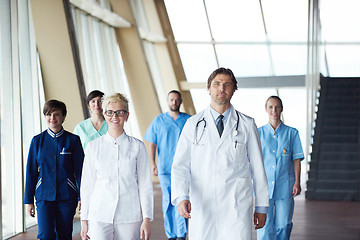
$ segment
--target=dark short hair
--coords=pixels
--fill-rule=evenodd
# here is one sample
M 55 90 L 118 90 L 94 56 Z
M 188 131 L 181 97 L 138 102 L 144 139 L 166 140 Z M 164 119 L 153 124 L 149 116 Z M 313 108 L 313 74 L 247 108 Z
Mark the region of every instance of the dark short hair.
M 66 116 L 67 112 L 66 106 L 63 102 L 56 100 L 53 99 L 48 101 L 44 104 L 43 110 L 43 114 L 45 115 L 50 114 L 55 111 L 60 110 L 62 112 L 63 116 Z
M 207 89 L 209 89 L 212 81 L 218 74 L 222 74 L 230 76 L 232 81 L 234 85 L 234 90 L 236 90 L 238 89 L 237 85 L 237 81 L 233 73 L 230 69 L 221 67 L 212 72 L 213 73 L 209 76 L 207 84 Z
M 265 109 L 267 106 L 267 102 L 271 99 L 275 99 L 279 100 L 282 110 L 283 108 L 282 99 L 281 101 L 280 97 L 274 95 L 269 97 L 268 97 L 265 103 Z
M 171 90 L 168 94 L 168 96 L 172 93 L 178 94 L 180 97 L 181 98 L 182 98 L 181 93 L 179 91 L 175 90 Z
M 103 98 L 104 94 L 104 93 L 98 90 L 93 90 L 95 91 L 90 92 L 87 97 L 86 100 L 87 105 L 89 105 L 90 101 L 93 99 L 97 97 Z

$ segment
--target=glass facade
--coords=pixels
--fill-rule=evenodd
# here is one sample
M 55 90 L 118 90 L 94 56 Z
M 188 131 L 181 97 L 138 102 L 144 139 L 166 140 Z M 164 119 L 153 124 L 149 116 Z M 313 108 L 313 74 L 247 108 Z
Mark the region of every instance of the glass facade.
M 27 154 L 31 139 L 42 130 L 42 124 L 41 107 L 44 103 L 42 83 L 39 73 L 37 53 L 28 1 L 0 1 L 1 32 L 0 39 L 1 52 L 0 57 L 0 71 L 1 99 L 0 103 L 1 113 L 1 174 L 2 236 L 6 238 L 22 231 L 26 227 L 36 224 L 36 219 L 28 217 L 24 214 L 23 195 L 24 178 Z

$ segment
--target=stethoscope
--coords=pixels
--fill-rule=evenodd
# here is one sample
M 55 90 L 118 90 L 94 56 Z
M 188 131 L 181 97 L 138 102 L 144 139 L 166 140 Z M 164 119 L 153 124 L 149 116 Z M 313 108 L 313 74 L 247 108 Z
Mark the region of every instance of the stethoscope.
M 198 121 L 195 128 L 195 144 L 198 145 L 201 140 L 205 130 L 206 126 L 206 121 L 204 117 Z M 237 120 L 236 127 L 233 133 L 232 133 L 234 137 L 238 135 L 239 119 L 240 119 L 239 116 L 238 112 L 236 110 Z M 204 124 L 199 138 L 198 137 L 198 128 L 201 122 L 205 123 Z M 237 141 L 237 140 L 235 140 L 235 147 L 236 149 Z

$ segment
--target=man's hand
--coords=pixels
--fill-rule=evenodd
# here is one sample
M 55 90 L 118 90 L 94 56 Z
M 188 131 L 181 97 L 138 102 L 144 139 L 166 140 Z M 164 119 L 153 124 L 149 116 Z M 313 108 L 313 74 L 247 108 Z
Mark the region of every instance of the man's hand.
M 156 154 L 157 145 L 155 143 L 149 142 L 149 152 L 150 164 L 151 172 L 153 176 L 157 176 L 158 174 L 156 162 L 155 160 Z
M 181 216 L 185 218 L 191 218 L 190 211 L 191 213 L 191 204 L 189 200 L 183 200 L 183 202 L 182 200 L 178 206 L 178 211 Z
M 300 194 L 301 192 L 301 187 L 299 183 L 295 182 L 295 184 L 293 186 L 293 192 L 292 193 L 293 197 L 294 197 Z
M 266 222 L 266 216 L 267 218 L 266 214 L 262 213 L 259 213 L 255 212 L 254 215 L 254 221 L 255 229 L 259 229 L 263 227 L 264 227 L 264 226 Z
M 35 209 L 34 204 L 26 204 L 26 210 L 31 217 L 35 217 Z
M 157 176 L 158 174 L 157 165 L 152 163 L 151 162 L 151 166 L 149 167 L 151 167 L 151 171 L 153 176 Z

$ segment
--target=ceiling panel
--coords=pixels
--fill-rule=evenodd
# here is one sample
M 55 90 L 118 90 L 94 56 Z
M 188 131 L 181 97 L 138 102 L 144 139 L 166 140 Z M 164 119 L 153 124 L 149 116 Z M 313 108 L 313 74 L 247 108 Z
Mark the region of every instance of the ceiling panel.
M 340 1 L 336 0 L 327 0 L 325 1 L 321 1 L 320 13 L 322 28 L 322 35 L 323 39 L 327 42 L 349 42 L 353 41 L 360 42 L 360 29 L 359 25 L 360 21 L 360 0 L 344 0 Z
M 307 42 L 308 12 L 308 1 L 300 0 L 262 0 L 263 11 L 266 24 L 267 32 L 270 41 L 287 42 Z
M 236 77 L 262 76 L 266 76 L 271 75 L 271 71 L 267 48 L 265 44 L 253 45 L 225 44 L 220 44 L 215 46 L 216 48 L 220 67 L 224 67 L 232 69 Z
M 221 0 L 223 1 L 215 0 L 207 0 L 205 1 L 209 17 L 210 24 L 215 41 L 265 41 L 265 36 L 259 1 L 249 0 Z
M 202 0 L 183 0 L 179 1 L 169 0 L 165 0 L 165 2 L 169 17 L 173 30 L 174 35 L 176 41 L 211 41 L 211 39 L 203 2 Z
M 211 44 L 178 44 L 178 47 L 183 66 L 185 71 L 186 77 L 188 82 L 206 82 L 209 76 L 217 67 L 213 47 Z

